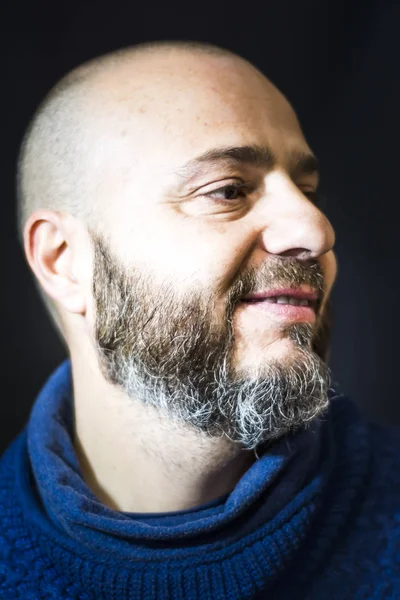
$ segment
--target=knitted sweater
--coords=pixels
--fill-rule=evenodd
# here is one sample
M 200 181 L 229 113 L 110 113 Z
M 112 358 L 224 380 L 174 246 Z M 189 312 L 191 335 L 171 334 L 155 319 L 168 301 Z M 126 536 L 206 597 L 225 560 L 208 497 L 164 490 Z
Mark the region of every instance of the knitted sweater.
M 190 510 L 163 514 L 139 514 L 115 511 L 100 503 L 84 482 L 72 442 L 73 406 L 70 363 L 67 359 L 49 378 L 35 402 L 28 423 L 6 451 L 0 462 L 0 600 L 121 600 L 130 599 L 213 600 L 260 599 L 323 600 L 400 599 L 400 428 L 382 427 L 367 421 L 353 402 L 331 389 L 329 411 L 310 425 L 267 446 L 230 493 L 207 504 Z

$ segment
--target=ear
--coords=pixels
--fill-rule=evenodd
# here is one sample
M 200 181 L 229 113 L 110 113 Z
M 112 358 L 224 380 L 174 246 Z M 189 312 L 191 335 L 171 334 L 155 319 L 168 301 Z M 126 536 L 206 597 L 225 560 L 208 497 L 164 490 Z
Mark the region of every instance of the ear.
M 24 249 L 27 261 L 35 276 L 43 289 L 59 306 L 72 313 L 85 315 L 86 305 L 83 269 L 78 274 L 77 261 L 79 251 L 84 249 L 79 248 L 78 221 L 72 216 L 45 209 L 41 209 L 32 214 L 27 221 L 24 228 Z

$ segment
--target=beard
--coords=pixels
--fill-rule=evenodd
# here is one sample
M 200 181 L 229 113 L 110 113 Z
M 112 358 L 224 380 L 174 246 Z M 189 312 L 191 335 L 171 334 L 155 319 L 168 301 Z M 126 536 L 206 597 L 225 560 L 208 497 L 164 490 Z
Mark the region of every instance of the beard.
M 104 240 L 92 232 L 94 254 L 93 293 L 95 314 L 94 333 L 100 369 L 106 380 L 122 389 L 128 397 L 145 405 L 155 407 L 160 414 L 168 419 L 209 437 L 224 437 L 246 449 L 250 450 L 309 424 L 327 409 L 330 371 L 322 357 L 315 351 L 322 325 L 316 328 L 308 323 L 282 324 L 280 333 L 293 341 L 294 350 L 289 359 L 268 361 L 249 372 L 234 367 L 235 337 L 232 325 L 233 313 L 242 299 L 254 290 L 279 285 L 311 285 L 323 297 L 323 275 L 320 265 L 315 261 L 304 263 L 292 258 L 272 259 L 257 272 L 250 270 L 230 287 L 224 319 L 217 321 L 214 299 L 203 290 L 179 294 L 171 283 L 156 283 L 149 272 L 127 273 Z

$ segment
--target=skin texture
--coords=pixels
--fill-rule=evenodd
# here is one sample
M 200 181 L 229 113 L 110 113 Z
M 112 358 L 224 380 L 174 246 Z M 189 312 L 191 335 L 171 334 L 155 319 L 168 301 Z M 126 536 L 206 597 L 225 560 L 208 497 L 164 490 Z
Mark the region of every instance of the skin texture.
M 96 72 L 90 80 L 84 102 L 87 142 L 91 150 L 85 157 L 88 195 L 95 200 L 95 226 L 68 212 L 36 209 L 25 222 L 24 243 L 27 260 L 43 290 L 57 305 L 72 363 L 75 418 L 74 442 L 87 484 L 102 502 L 115 509 L 132 512 L 160 512 L 192 508 L 229 492 L 254 459 L 251 449 L 259 443 L 269 443 L 325 410 L 328 376 L 325 366 L 312 349 L 337 272 L 332 225 L 307 195 L 315 191 L 319 182 L 316 173 L 293 173 L 294 156 L 311 153 L 291 106 L 279 91 L 251 65 L 236 57 L 208 55 L 179 49 L 150 53 Z M 228 366 L 220 407 L 234 413 L 239 399 L 233 394 L 234 382 L 265 384 L 273 367 L 282 380 L 273 390 L 283 390 L 286 377 L 296 385 L 307 364 L 311 386 L 319 381 L 320 395 L 315 398 L 302 391 L 284 418 L 277 409 L 271 426 L 270 397 L 258 409 L 258 428 L 245 438 L 233 416 L 224 420 L 210 404 L 207 418 L 190 421 L 195 409 L 185 410 L 183 381 L 189 372 L 211 385 L 213 369 L 221 364 L 221 356 L 226 356 Z M 248 293 L 281 285 L 301 285 L 319 292 L 318 314 L 314 323 L 286 322 L 240 302 Z M 241 165 L 228 161 L 207 162 L 185 179 L 182 165 L 211 149 L 244 146 L 268 147 L 275 160 L 274 165 Z M 140 387 L 132 383 L 152 366 L 149 348 L 152 343 L 165 382 L 178 373 L 175 398 L 149 385 Z M 238 182 L 245 182 L 249 190 L 233 200 L 222 192 L 205 195 Z M 180 333 L 187 344 L 182 352 L 175 342 Z M 196 348 L 190 341 L 197 336 L 202 343 Z M 186 356 L 190 369 L 183 370 Z M 133 357 L 143 360 L 133 366 Z

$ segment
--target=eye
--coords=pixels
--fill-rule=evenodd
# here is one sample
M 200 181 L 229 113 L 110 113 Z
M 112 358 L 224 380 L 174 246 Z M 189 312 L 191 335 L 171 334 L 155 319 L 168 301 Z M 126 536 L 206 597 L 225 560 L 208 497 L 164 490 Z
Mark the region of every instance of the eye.
M 242 183 L 231 183 L 205 194 L 204 195 L 222 203 L 233 203 L 241 198 L 245 197 L 249 191 L 248 186 Z
M 315 202 L 317 198 L 317 193 L 315 190 L 311 190 L 309 191 L 303 191 L 302 193 L 309 199 L 313 202 Z

